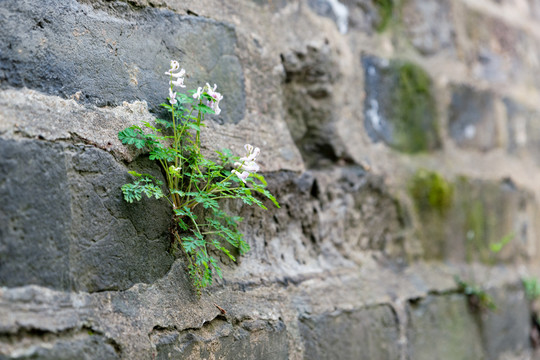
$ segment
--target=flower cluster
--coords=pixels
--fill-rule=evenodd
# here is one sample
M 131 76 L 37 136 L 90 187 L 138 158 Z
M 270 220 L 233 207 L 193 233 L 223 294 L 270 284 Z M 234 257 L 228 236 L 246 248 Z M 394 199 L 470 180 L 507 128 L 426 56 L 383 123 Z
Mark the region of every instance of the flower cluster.
M 193 96 L 196 99 L 200 99 L 203 94 L 207 94 L 210 99 L 207 99 L 206 104 L 208 106 L 214 110 L 215 114 L 218 115 L 220 114 L 221 110 L 219 107 L 219 102 L 224 98 L 220 93 L 216 91 L 217 86 L 215 83 L 213 89 L 208 83 L 203 87 L 199 87 L 197 91 Z
M 246 184 L 246 180 L 250 174 L 257 172 L 260 168 L 258 164 L 255 161 L 260 152 L 260 149 L 249 144 L 247 144 L 243 147 L 247 150 L 247 155 L 239 159 L 242 162 L 235 162 L 234 165 L 237 168 L 231 171 L 235 175 Z
M 172 106 L 177 103 L 176 96 L 176 92 L 173 91 L 173 87 L 176 86 L 184 88 L 184 79 L 185 71 L 183 68 L 177 73 L 173 73 L 181 68 L 178 62 L 179 61 L 171 60 L 170 64 L 171 68 L 165 74 L 170 76 L 169 86 L 170 84 L 169 93 L 169 101 Z M 174 77 L 177 80 L 173 80 Z

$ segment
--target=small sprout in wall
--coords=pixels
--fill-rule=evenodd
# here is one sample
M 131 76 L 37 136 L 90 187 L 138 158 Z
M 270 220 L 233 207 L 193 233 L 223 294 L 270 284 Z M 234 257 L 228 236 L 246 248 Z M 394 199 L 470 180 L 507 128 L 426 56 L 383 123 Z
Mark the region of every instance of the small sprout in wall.
M 515 236 L 514 233 L 510 233 L 502 238 L 501 241 L 494 243 L 490 244 L 490 249 L 492 253 L 498 253 L 509 243 L 513 240 Z
M 228 214 L 221 207 L 221 201 L 225 199 L 237 199 L 248 205 L 255 205 L 267 209 L 262 201 L 253 195 L 256 191 L 272 201 L 275 206 L 279 207 L 277 200 L 266 188 L 267 184 L 263 176 L 257 173 L 260 169 L 257 160 L 261 150 L 249 144 L 244 145 L 245 153 L 243 157 L 235 156 L 227 149 L 217 152 L 220 161 L 216 162 L 203 156 L 201 149 L 201 132 L 204 127 L 205 114 L 217 114 L 221 112 L 219 105 L 223 97 L 217 90 L 217 85 L 212 86 L 208 84 L 195 90 L 188 91 L 188 95 L 175 91 L 177 87 L 184 88 L 185 69 L 180 69 L 179 63 L 173 60 L 169 70 L 165 74 L 169 76 L 169 94 L 168 101 L 160 105 L 169 113 L 169 119 L 155 119 L 156 125 L 145 122 L 141 126 L 133 125 L 118 133 L 123 144 L 131 145 L 148 151 L 150 160 L 157 161 L 163 170 L 166 183 L 166 190 L 163 182 L 149 175 L 130 171 L 135 178 L 133 182 L 121 186 L 125 201 L 130 203 L 141 200 L 143 194 L 150 198 L 165 198 L 172 207 L 174 214 L 173 236 L 185 253 L 187 259 L 189 274 L 198 293 L 203 288 L 211 284 L 214 274 L 222 278 L 222 270 L 213 254 L 221 252 L 231 260 L 237 261 L 231 249 L 236 248 L 239 254 L 245 254 L 250 248 L 238 228 L 238 224 L 242 221 L 241 217 Z
M 540 283 L 536 277 L 523 277 L 522 280 L 525 291 L 525 293 L 527 297 L 530 301 L 534 301 L 540 297 Z
M 459 292 L 467 296 L 470 305 L 474 308 L 478 310 L 490 310 L 495 311 L 497 307 L 493 299 L 485 290 L 478 286 L 474 284 L 467 282 L 463 280 L 460 277 L 456 276 L 454 278 L 458 287 L 458 292 Z

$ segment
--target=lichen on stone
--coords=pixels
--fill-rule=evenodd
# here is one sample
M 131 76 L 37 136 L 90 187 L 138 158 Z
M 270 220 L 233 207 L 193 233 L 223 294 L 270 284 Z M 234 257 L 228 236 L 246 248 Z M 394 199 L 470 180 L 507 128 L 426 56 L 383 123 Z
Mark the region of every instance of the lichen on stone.
M 452 184 L 446 180 L 443 176 L 438 173 L 429 171 L 424 169 L 419 169 L 409 182 L 408 189 L 417 209 L 421 213 L 436 210 L 440 215 L 444 215 L 448 209 L 452 206 L 454 189 Z

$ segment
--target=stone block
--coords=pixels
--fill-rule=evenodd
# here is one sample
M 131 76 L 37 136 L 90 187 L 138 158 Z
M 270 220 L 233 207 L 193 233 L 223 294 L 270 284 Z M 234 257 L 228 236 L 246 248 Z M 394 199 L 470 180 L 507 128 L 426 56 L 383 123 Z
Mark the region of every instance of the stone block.
M 457 145 L 462 148 L 486 151 L 491 150 L 502 145 L 503 133 L 504 130 L 501 125 L 504 121 L 505 117 L 504 109 L 499 99 L 491 91 L 480 91 L 466 85 L 457 85 L 452 88 L 452 98 L 449 107 L 449 119 L 448 123 L 450 135 Z
M 413 199 L 419 219 L 419 233 L 425 257 L 431 259 L 462 261 L 479 261 L 490 264 L 498 262 L 515 263 L 534 256 L 535 229 L 537 221 L 534 196 L 528 192 L 519 189 L 508 179 L 498 182 L 476 180 L 460 177 L 454 181 L 448 181 L 439 174 L 420 169 L 409 181 L 409 193 Z M 506 241 L 509 240 L 498 253 L 490 248 Z
M 381 141 L 393 148 L 402 152 L 413 153 L 423 152 L 440 148 L 440 140 L 438 128 L 436 105 L 433 93 L 432 81 L 428 74 L 418 66 L 412 63 L 395 60 L 390 61 L 370 56 L 365 56 L 362 61 L 364 67 L 365 77 L 364 125 L 371 140 L 375 142 Z
M 455 31 L 452 16 L 452 9 L 451 2 L 447 0 L 440 1 L 436 0 L 410 0 L 403 3 L 401 11 L 402 20 L 405 26 L 405 31 L 412 44 L 418 51 L 424 55 L 432 55 L 443 52 L 453 55 L 455 52 Z
M 325 163 L 334 162 L 344 156 L 345 146 L 337 137 L 336 121 L 337 123 L 336 100 L 333 89 L 339 78 L 335 54 L 329 44 L 308 44 L 305 48 L 289 52 L 282 55 L 282 62 L 286 73 L 284 95 L 287 100 L 286 105 L 287 112 L 286 121 L 293 139 L 298 147 L 306 164 L 311 167 Z
M 72 285 L 69 263 L 69 247 L 71 240 L 71 202 L 65 158 L 62 145 L 35 141 L 18 141 L 0 139 L 0 212 L 0 286 L 20 286 L 28 284 L 37 284 L 62 289 L 69 289 Z
M 48 360 L 91 360 L 95 359 L 112 360 L 121 359 L 120 355 L 116 352 L 115 347 L 102 336 L 90 334 L 78 334 L 72 339 L 66 339 L 50 342 L 40 342 L 27 348 L 18 349 L 3 358 L 0 348 L 0 359 L 6 359 L 29 360 L 33 359 Z
M 200 329 L 179 331 L 172 329 L 153 329 L 150 338 L 156 349 L 156 360 L 176 358 L 203 359 L 211 358 L 226 359 L 249 359 L 253 360 L 264 359 L 289 359 L 288 343 L 285 325 L 280 321 L 272 323 L 260 320 L 244 321 L 238 326 L 234 326 L 219 317 L 207 323 Z
M 507 149 L 509 153 L 518 157 L 528 156 L 540 164 L 540 124 L 538 120 L 540 117 L 540 112 L 529 108 L 507 97 L 504 101 L 506 109 L 508 121 L 507 123 L 508 139 Z
M 487 359 L 493 359 L 524 358 L 530 347 L 531 317 L 528 302 L 522 289 L 510 286 L 508 287 L 494 289 L 489 291 L 490 296 L 492 297 L 496 307 L 496 311 L 486 311 L 482 313 L 480 317 L 483 342 L 487 355 Z
M 104 151 L 91 147 L 76 147 L 42 141 L 23 140 L 19 141 L 0 139 L 0 195 L 3 200 L 0 207 L 0 285 L 11 287 L 33 284 L 66 290 L 72 289 L 89 291 L 126 289 L 137 282 L 150 282 L 164 275 L 172 265 L 173 258 L 169 251 L 170 243 L 168 228 L 171 215 L 166 203 L 149 200 L 139 204 L 128 205 L 122 198 L 120 186 L 131 180 L 124 167 L 117 163 L 111 155 Z M 156 173 L 157 168 L 139 160 L 131 165 L 141 171 Z
M 380 305 L 357 310 L 333 313 L 329 313 L 311 317 L 304 317 L 300 319 L 300 329 L 304 344 L 305 351 L 304 355 L 306 359 L 316 360 L 321 359 L 349 359 L 353 360 L 370 359 L 398 359 L 400 353 L 398 320 L 394 311 L 389 305 Z
M 168 96 L 167 76 L 163 73 L 168 70 L 170 59 L 178 59 L 187 72 L 186 83 L 189 88 L 197 88 L 206 82 L 218 84 L 218 91 L 228 95 L 222 106 L 222 114 L 214 118 L 219 122 L 236 123 L 244 117 L 245 105 L 243 70 L 235 54 L 236 36 L 233 26 L 200 17 L 181 16 L 167 10 L 148 7 L 137 11 L 132 10 L 126 2 L 111 2 L 107 12 L 99 10 L 72 0 L 67 1 L 53 0 L 38 3 L 31 0 L 9 0 L 3 2 L 0 12 L 0 26 L 5 30 L 0 35 L 0 87 L 25 87 L 38 90 L 48 94 L 69 97 L 80 91 L 82 101 L 100 106 L 119 105 L 124 101 L 145 100 L 153 110 Z
M 409 302 L 407 310 L 408 314 L 408 322 L 406 332 L 408 343 L 408 355 L 410 359 L 420 360 L 473 359 L 486 359 L 486 354 L 482 347 L 482 334 L 475 315 L 471 313 L 467 298 L 462 295 L 447 294 L 449 295 L 432 296 L 416 301 Z
M 308 4 L 318 15 L 330 18 L 335 22 L 338 29 L 342 34 L 346 34 L 348 30 L 349 22 L 349 11 L 347 7 L 343 3 L 338 0 L 308 0 Z
M 531 36 L 524 30 L 514 26 L 500 17 L 490 16 L 485 13 L 465 6 L 461 13 L 459 21 L 462 27 L 459 32 L 460 35 L 457 40 L 458 52 L 463 54 L 475 78 L 485 80 L 492 84 L 507 84 L 537 87 L 540 83 L 540 60 L 539 53 L 540 43 L 535 36 Z M 512 7 L 512 11 L 517 10 Z

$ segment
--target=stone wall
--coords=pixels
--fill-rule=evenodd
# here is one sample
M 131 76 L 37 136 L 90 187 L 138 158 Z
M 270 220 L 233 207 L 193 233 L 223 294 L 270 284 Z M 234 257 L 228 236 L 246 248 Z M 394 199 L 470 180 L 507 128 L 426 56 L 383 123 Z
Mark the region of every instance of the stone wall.
M 526 297 L 521 278 L 540 275 L 539 201 L 540 193 L 540 0 L 228 0 L 127 0 L 1 0 L 0 5 L 0 349 L 0 359 L 530 359 L 536 355 L 530 335 L 539 336 L 532 305 Z M 186 83 L 191 89 L 205 82 L 216 83 L 224 96 L 221 116 L 212 117 L 203 141 L 207 152 L 225 147 L 239 153 L 246 142 L 262 147 L 261 167 L 283 207 L 264 211 L 228 204 L 247 220 L 240 226 L 253 250 L 233 264 L 223 259 L 224 277 L 197 297 L 186 274 L 183 257 L 172 251 L 169 230 L 171 213 L 165 201 L 145 200 L 134 205 L 123 202 L 120 186 L 128 180 L 130 168 L 161 176 L 160 169 L 143 154 L 129 151 L 117 140 L 117 131 L 155 116 L 167 92 L 165 75 L 170 59 L 178 59 L 189 74 Z M 480 297 L 459 286 L 456 276 L 490 295 L 498 309 L 488 310 Z M 489 248 L 509 235 L 513 239 L 497 254 Z

